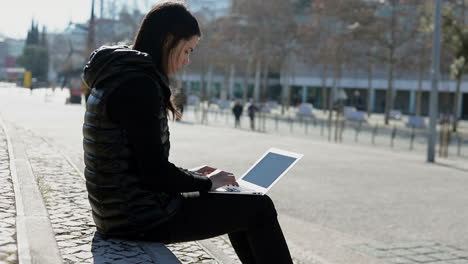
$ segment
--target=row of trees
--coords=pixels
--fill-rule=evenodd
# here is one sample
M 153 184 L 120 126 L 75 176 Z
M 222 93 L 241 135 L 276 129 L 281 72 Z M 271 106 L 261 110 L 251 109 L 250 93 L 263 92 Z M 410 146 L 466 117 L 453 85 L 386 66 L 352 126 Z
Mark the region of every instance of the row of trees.
M 23 51 L 22 55 L 17 59 L 17 63 L 22 66 L 28 71 L 32 72 L 32 76 L 36 78 L 39 81 L 47 81 L 48 77 L 49 63 L 49 57 L 46 28 L 44 26 L 41 33 L 39 29 L 38 23 L 33 21 L 30 29 L 28 32 L 27 37 Z
M 357 74 L 368 79 L 367 108 L 370 112 L 370 94 L 374 92 L 372 81 L 376 75 L 387 79 L 387 85 L 385 107 L 385 123 L 389 122 L 389 114 L 392 109 L 395 97 L 394 82 L 395 78 L 410 79 L 418 79 L 419 84 L 416 99 L 416 116 L 421 114 L 423 81 L 429 79 L 433 24 L 433 1 L 403 0 L 370 1 L 362 0 L 271 0 L 266 3 L 260 0 L 237 0 L 232 2 L 232 8 L 226 16 L 213 19 L 204 18 L 202 13 L 198 15 L 203 25 L 204 37 L 192 60 L 191 71 L 198 72 L 203 76 L 202 97 L 206 97 L 212 88 L 211 79 L 214 73 L 225 77 L 222 96 L 228 96 L 232 83 L 232 76 L 244 76 L 244 87 L 248 87 L 247 79 L 254 79 L 253 97 L 261 101 L 271 99 L 272 91 L 267 82 L 270 76 L 279 76 L 281 88 L 280 97 L 283 105 L 290 105 L 291 79 L 297 69 L 297 65 L 304 65 L 322 76 L 321 103 L 323 109 L 332 109 L 341 78 L 346 74 Z M 449 76 L 458 81 L 457 92 L 454 97 L 447 97 L 444 112 L 450 112 L 455 116 L 462 77 L 467 68 L 466 47 L 468 36 L 465 23 L 465 0 L 447 1 L 444 12 L 444 35 L 442 69 L 444 76 Z M 247 100 L 247 89 L 243 89 L 243 98 Z M 332 85 L 325 82 L 330 76 L 333 81 Z
M 430 56 L 432 47 L 433 13 L 432 1 L 404 0 L 373 1 L 369 0 L 270 0 L 266 3 L 261 0 L 233 0 L 231 9 L 223 16 L 214 18 L 209 12 L 196 14 L 202 25 L 204 35 L 188 69 L 201 75 L 203 80 L 201 90 L 203 98 L 208 98 L 213 89 L 213 76 L 225 76 L 220 92 L 223 99 L 231 97 L 234 84 L 233 78 L 242 76 L 244 80 L 242 97 L 245 101 L 250 95 L 257 100 L 266 101 L 278 95 L 283 106 L 290 105 L 292 77 L 303 67 L 320 75 L 322 79 L 321 108 L 331 110 L 335 103 L 340 82 L 344 75 L 355 74 L 368 79 L 367 110 L 371 109 L 370 95 L 375 92 L 372 81 L 376 75 L 387 79 L 385 110 L 385 120 L 387 124 L 395 96 L 393 85 L 395 78 L 418 79 L 419 84 L 416 99 L 416 116 L 421 114 L 423 81 L 429 79 Z M 465 20 L 465 5 L 468 0 L 448 0 L 444 13 L 444 43 L 442 65 L 442 73 L 457 81 L 457 91 L 453 97 L 445 99 L 447 107 L 442 111 L 456 113 L 462 78 L 468 67 L 468 32 Z M 105 17 L 98 17 L 94 22 L 96 33 L 95 45 L 131 42 L 144 13 L 135 8 L 131 10 L 128 6 L 101 10 L 114 10 Z M 65 34 L 54 35 L 51 45 L 53 49 L 52 66 L 59 74 L 79 73 L 89 53 L 87 45 L 73 40 L 76 36 Z M 33 24 L 29 33 L 24 53 L 19 62 L 41 80 L 48 76 L 40 71 L 47 71 L 46 65 L 47 43 L 45 29 L 39 33 L 37 24 Z M 89 25 L 75 25 L 83 28 L 85 41 Z M 279 80 L 279 85 L 272 85 L 268 82 L 273 77 Z M 249 93 L 249 81 L 253 79 L 253 88 Z M 116 1 L 106 1 L 108 6 Z M 333 80 L 331 84 L 326 83 L 329 78 Z

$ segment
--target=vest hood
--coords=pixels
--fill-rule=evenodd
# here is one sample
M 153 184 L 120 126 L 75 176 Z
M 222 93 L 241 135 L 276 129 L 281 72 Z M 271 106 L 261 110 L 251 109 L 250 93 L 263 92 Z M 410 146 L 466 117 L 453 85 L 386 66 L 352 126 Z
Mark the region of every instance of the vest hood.
M 115 46 L 103 46 L 93 51 L 88 62 L 85 66 L 83 72 L 83 78 L 89 88 L 96 88 L 99 84 L 101 82 L 109 78 L 121 76 L 131 72 L 146 72 L 156 74 L 162 82 L 163 81 L 167 86 L 168 82 L 166 77 L 159 73 L 156 69 L 149 54 L 131 49 L 129 46 L 121 45 Z

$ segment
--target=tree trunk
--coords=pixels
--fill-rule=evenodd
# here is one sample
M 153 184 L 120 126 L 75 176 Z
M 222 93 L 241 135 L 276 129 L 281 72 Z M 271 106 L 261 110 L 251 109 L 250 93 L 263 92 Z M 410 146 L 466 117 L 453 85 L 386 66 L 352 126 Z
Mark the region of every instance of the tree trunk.
M 369 64 L 368 69 L 368 84 L 367 101 L 367 114 L 369 118 L 371 115 L 372 105 L 371 95 L 372 97 L 372 80 L 373 76 L 372 75 L 373 73 L 372 64 Z
M 385 125 L 387 125 L 389 124 L 390 112 L 392 110 L 393 106 L 393 70 L 394 64 L 393 66 L 392 58 L 389 66 L 388 83 L 388 88 L 386 94 L 385 114 Z M 392 53 L 391 58 L 393 57 L 393 52 L 390 53 Z
M 423 67 L 420 67 L 419 72 L 418 84 L 418 88 L 416 96 L 416 104 L 415 115 L 420 117 L 421 113 L 422 93 L 422 89 L 423 73 Z
M 247 98 L 248 96 L 249 82 L 251 74 L 252 62 L 253 62 L 252 58 L 249 57 L 248 61 L 247 59 L 247 67 L 245 73 L 244 83 L 243 96 L 243 102 L 246 103 L 248 98 Z
M 256 102 L 258 102 L 260 94 L 260 86 L 261 68 L 261 61 L 259 60 L 258 59 L 256 63 L 255 76 L 255 80 L 253 97 Z
M 335 94 L 340 73 L 339 74 L 340 68 L 339 70 L 340 66 L 338 64 L 335 68 L 333 79 L 333 85 L 330 90 L 328 105 L 329 109 L 328 117 L 329 125 L 329 130 L 331 129 L 331 124 L 333 116 L 333 107 Z M 331 140 L 331 131 L 329 131 L 329 136 L 329 140 Z
M 465 15 L 466 9 L 466 5 L 465 1 L 467 0 L 462 0 L 462 20 L 461 20 L 464 26 L 465 24 L 466 26 L 466 13 Z
M 327 109 L 327 73 L 328 67 L 325 65 L 322 71 L 322 108 L 324 113 L 326 113 Z
M 395 61 L 394 62 L 395 48 L 395 37 L 396 31 L 395 33 L 396 27 L 396 12 L 394 12 L 396 3 L 392 1 L 391 3 L 392 5 L 391 26 L 390 31 L 391 29 L 390 36 L 390 41 L 391 41 L 389 49 L 389 68 L 388 85 L 388 89 L 386 94 L 385 117 L 385 125 L 389 124 L 390 111 L 392 110 L 393 106 L 393 73 Z
M 228 99 L 229 87 L 229 78 L 230 70 L 225 68 L 224 70 L 223 79 L 223 83 L 220 94 L 220 98 L 223 102 L 224 101 Z
M 234 98 L 235 80 L 235 65 L 233 64 L 232 63 L 230 67 L 229 84 L 229 91 L 228 95 L 229 95 L 228 99 L 231 100 L 235 99 Z
M 212 95 L 212 91 L 213 75 L 213 67 L 211 63 L 210 63 L 208 67 L 207 77 L 206 90 L 204 96 L 205 97 L 209 100 Z
M 260 101 L 265 102 L 267 101 L 268 97 L 268 70 L 269 72 L 268 66 L 269 68 L 268 60 L 266 60 L 263 67 L 262 81 L 260 97 Z
M 454 101 L 453 108 L 452 113 L 453 111 L 453 117 L 452 130 L 453 132 L 457 132 L 458 123 L 459 115 L 458 117 L 459 111 L 459 103 L 461 83 L 462 79 L 462 75 L 460 75 L 457 79 L 456 90 L 454 96 Z
M 201 73 L 200 80 L 200 96 L 202 101 L 205 101 L 207 96 L 206 95 L 206 89 L 207 91 L 206 83 L 207 85 L 206 78 L 207 73 L 204 69 Z

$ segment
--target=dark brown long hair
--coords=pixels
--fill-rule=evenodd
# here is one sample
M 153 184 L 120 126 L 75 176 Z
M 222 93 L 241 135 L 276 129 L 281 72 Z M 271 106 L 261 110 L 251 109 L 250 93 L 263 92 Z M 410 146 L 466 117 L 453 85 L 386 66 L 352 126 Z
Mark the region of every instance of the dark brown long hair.
M 196 18 L 190 13 L 185 5 L 179 2 L 171 1 L 167 1 L 159 4 L 153 7 L 144 18 L 138 30 L 133 43 L 133 49 L 147 53 L 151 56 L 157 70 L 168 78 L 168 59 L 171 52 L 178 44 L 182 40 L 189 40 L 195 36 L 201 37 L 201 32 Z M 168 101 L 168 110 L 172 112 L 173 116 L 180 116 L 175 107 L 173 102 L 170 98 L 166 98 Z

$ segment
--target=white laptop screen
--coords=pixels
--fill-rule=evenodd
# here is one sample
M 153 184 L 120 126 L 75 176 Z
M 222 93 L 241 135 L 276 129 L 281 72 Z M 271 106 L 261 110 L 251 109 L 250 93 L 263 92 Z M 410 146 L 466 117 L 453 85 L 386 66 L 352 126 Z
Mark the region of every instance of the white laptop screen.
M 262 187 L 267 188 L 291 166 L 295 162 L 297 158 L 292 157 L 279 154 L 275 153 L 269 153 L 261 159 L 242 179 L 243 180 L 257 185 Z

